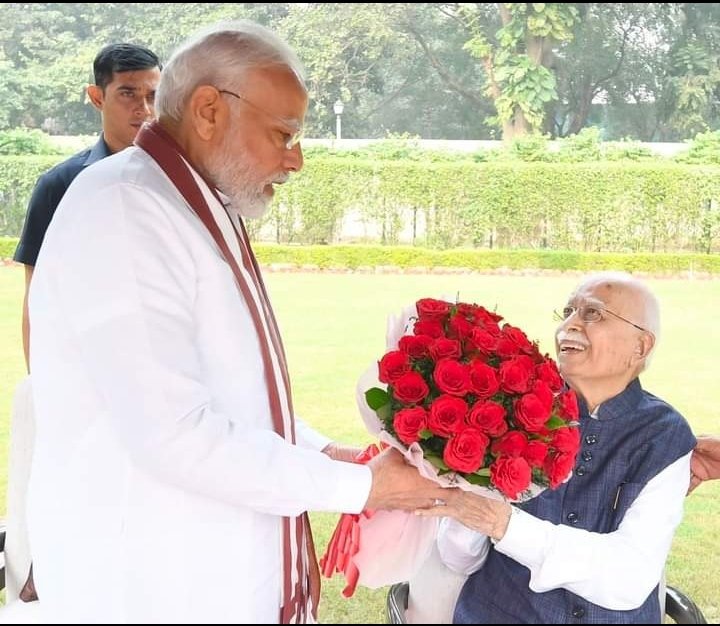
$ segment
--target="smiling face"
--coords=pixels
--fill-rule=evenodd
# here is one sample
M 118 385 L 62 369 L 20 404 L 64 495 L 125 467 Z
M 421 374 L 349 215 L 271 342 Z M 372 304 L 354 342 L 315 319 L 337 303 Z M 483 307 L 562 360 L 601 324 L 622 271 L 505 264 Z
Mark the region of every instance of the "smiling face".
M 654 345 L 653 333 L 639 329 L 635 325 L 646 328 L 646 295 L 633 281 L 597 277 L 582 283 L 570 296 L 566 305 L 569 314 L 556 330 L 556 350 L 560 371 L 571 387 L 584 397 L 591 409 L 601 402 L 620 393 L 642 370 L 645 360 Z

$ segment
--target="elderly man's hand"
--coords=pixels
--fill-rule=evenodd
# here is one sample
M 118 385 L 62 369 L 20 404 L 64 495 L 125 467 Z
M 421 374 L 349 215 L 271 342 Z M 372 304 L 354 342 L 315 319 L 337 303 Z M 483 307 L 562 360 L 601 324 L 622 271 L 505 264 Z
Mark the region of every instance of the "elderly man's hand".
M 416 510 L 417 515 L 428 517 L 451 517 L 471 529 L 497 540 L 502 539 L 507 529 L 512 511 L 511 505 L 504 501 L 490 498 L 458 489 L 447 490 L 444 499 L 444 503 L 428 508 Z
M 369 461 L 368 466 L 372 471 L 373 478 L 371 491 L 365 506 L 368 510 L 383 509 L 398 509 L 410 511 L 421 508 L 430 507 L 443 498 L 446 491 L 435 482 L 422 477 L 416 468 L 406 463 L 402 455 L 395 449 L 389 448 Z

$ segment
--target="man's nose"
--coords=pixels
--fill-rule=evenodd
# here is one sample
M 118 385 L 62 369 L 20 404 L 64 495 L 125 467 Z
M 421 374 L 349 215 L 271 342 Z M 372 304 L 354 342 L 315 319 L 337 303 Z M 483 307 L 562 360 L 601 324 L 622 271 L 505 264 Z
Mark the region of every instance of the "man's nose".
M 300 143 L 299 142 L 290 149 L 286 151 L 285 160 L 284 164 L 286 171 L 294 172 L 298 172 L 302 169 L 304 162 L 304 157 Z
M 145 119 L 147 118 L 154 117 L 154 101 L 144 97 L 140 99 L 136 112 L 140 115 Z

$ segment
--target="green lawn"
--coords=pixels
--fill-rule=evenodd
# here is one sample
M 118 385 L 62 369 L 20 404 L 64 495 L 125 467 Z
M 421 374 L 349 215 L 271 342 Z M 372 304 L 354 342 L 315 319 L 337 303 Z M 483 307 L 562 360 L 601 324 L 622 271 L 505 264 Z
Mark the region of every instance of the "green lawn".
M 289 274 L 265 274 L 282 330 L 292 372 L 295 398 L 299 414 L 319 429 L 341 441 L 361 443 L 370 442 L 355 409 L 355 384 L 359 375 L 384 352 L 386 317 L 420 297 L 449 295 L 495 308 L 515 325 L 522 327 L 550 353 L 553 349 L 552 309 L 561 306 L 579 277 L 567 276 L 389 275 L 320 274 L 293 273 Z M 653 366 L 643 378 L 644 386 L 672 403 L 687 417 L 696 432 L 720 432 L 720 412 L 711 391 L 720 381 L 715 360 L 720 351 L 720 333 L 715 316 L 720 297 L 720 281 L 661 280 L 650 281 L 661 302 L 664 320 L 661 342 Z M 720 481 L 700 487 L 687 501 L 685 519 L 677 535 L 668 566 L 668 583 L 677 585 L 701 605 L 710 623 L 720 619 Z M 19 331 L 23 276 L 19 267 L 0 268 L 0 369 L 0 465 L 5 466 L 8 422 L 12 390 L 24 371 Z M 384 591 L 359 590 L 351 601 L 341 597 L 342 580 L 333 580 L 325 584 L 321 620 L 326 623 L 375 623 L 383 621 Z M 316 542 L 320 551 L 326 546 L 336 516 L 315 513 Z M 0 474 L 0 508 L 4 509 L 5 476 Z

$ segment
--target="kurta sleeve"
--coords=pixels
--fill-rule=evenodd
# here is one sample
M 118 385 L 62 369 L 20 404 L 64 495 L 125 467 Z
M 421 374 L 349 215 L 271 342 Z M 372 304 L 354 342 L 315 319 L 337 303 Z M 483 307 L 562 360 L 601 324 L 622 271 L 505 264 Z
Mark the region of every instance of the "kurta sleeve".
M 673 463 L 648 482 L 628 510 L 617 530 L 606 534 L 596 533 L 540 520 L 520 510 L 512 515 L 505 536 L 494 545 L 496 549 L 526 566 L 530 571 L 530 588 L 537 593 L 557 588 L 565 588 L 600 606 L 614 610 L 630 610 L 640 606 L 660 581 L 675 530 L 682 518 L 684 498 L 688 487 L 690 453 Z
M 360 512 L 367 500 L 372 480 L 369 467 L 333 461 L 316 449 L 288 444 L 269 427 L 258 427 L 258 419 L 250 419 L 242 402 L 230 407 L 218 405 L 207 374 L 208 364 L 199 342 L 196 305 L 205 276 L 196 255 L 164 197 L 145 186 L 117 182 L 93 192 L 84 201 L 96 208 L 64 216 L 63 229 L 52 235 L 62 240 L 63 254 L 56 267 L 46 267 L 44 280 L 49 284 L 61 315 L 71 320 L 71 338 L 80 354 L 80 363 L 101 401 L 103 417 L 135 464 L 144 471 L 179 488 L 238 506 L 278 515 L 296 515 L 306 510 Z M 219 292 L 227 298 L 240 298 L 231 288 Z

